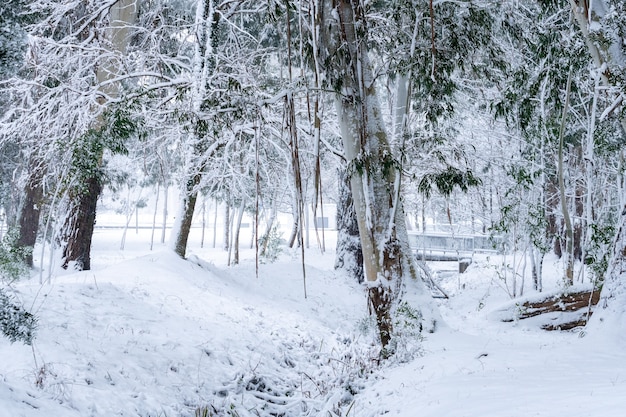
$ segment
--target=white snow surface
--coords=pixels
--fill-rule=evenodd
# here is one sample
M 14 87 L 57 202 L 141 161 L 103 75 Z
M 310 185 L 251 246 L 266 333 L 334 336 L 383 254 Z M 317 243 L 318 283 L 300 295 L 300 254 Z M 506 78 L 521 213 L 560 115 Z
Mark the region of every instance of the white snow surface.
M 12 284 L 20 300 L 40 318 L 37 336 L 32 348 L 0 337 L 0 417 L 62 416 L 205 416 L 231 415 L 236 416 L 393 416 L 447 417 L 523 416 L 626 416 L 626 339 L 610 332 L 545 332 L 531 322 L 501 323 L 491 313 L 510 301 L 493 267 L 494 259 L 475 262 L 465 274 L 441 273 L 439 282 L 452 297 L 438 302 L 445 322 L 421 340 L 406 334 L 396 357 L 379 361 L 375 332 L 369 331 L 365 288 L 333 270 L 334 250 L 324 254 L 312 247 L 305 255 L 308 299 L 304 295 L 299 251 L 287 252 L 275 264 L 262 264 L 256 279 L 253 251 L 244 249 L 241 265 L 227 267 L 225 251 L 191 246 L 189 260 L 182 260 L 164 246 L 150 253 L 146 239 L 129 230 L 125 252 L 118 251 L 121 230 L 98 230 L 95 236 L 91 271 L 79 272 L 55 271 L 51 284 L 39 285 L 37 270 L 32 279 Z M 546 260 L 546 287 L 552 274 L 552 288 L 558 287 L 558 260 Z M 456 264 L 437 263 L 432 269 L 454 269 Z M 409 282 L 405 299 L 417 299 Z

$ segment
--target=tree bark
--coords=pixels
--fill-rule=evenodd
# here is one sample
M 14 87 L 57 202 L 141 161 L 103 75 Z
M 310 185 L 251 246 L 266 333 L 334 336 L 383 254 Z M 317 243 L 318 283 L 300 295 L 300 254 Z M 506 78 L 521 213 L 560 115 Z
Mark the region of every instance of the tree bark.
M 239 207 L 237 219 L 234 231 L 233 243 L 234 247 L 234 253 L 233 264 L 239 264 L 239 241 L 241 225 L 245 209 L 245 200 L 242 200 L 240 207 Z
M 573 247 L 574 243 L 574 235 L 572 222 L 567 204 L 567 200 L 565 191 L 563 154 L 564 148 L 564 133 L 568 109 L 572 74 L 571 69 L 567 80 L 566 95 L 559 135 L 558 162 L 557 172 L 562 215 L 564 220 L 566 240 L 565 263 L 565 274 L 564 279 L 567 286 L 573 285 L 574 253 Z
M 62 254 L 63 262 L 62 267 L 66 269 L 71 265 L 77 270 L 91 270 L 90 253 L 92 242 L 92 238 L 96 220 L 96 215 L 97 201 L 102 190 L 102 187 L 98 177 L 92 176 L 85 181 L 85 189 L 77 192 L 78 194 L 70 197 L 70 204 L 67 217 L 63 228 L 63 232 L 61 236 L 61 241 L 65 243 Z
M 301 232 L 300 227 L 301 222 L 300 217 L 299 200 L 296 194 L 298 191 L 294 191 L 292 198 L 292 217 L 293 221 L 290 236 L 287 242 L 287 246 L 290 248 L 293 248 L 295 244 L 299 241 L 298 237 Z
M 17 246 L 30 249 L 24 254 L 24 261 L 29 267 L 33 267 L 33 259 L 32 250 L 36 242 L 39 228 L 40 213 L 43 197 L 43 187 L 41 183 L 43 176 L 43 168 L 36 163 L 31 163 L 27 182 L 24 191 L 24 199 L 21 206 L 18 220 L 19 230 L 19 236 L 17 242 Z
M 187 243 L 190 232 L 198 194 L 196 187 L 200 180 L 200 174 L 197 175 L 187 183 L 181 206 L 181 210 L 179 216 L 176 220 L 176 224 L 172 231 L 173 246 L 174 252 L 184 259 L 186 256 Z
M 363 257 L 357 220 L 350 188 L 350 179 L 346 169 L 344 168 L 338 172 L 339 180 L 339 185 L 337 211 L 337 244 L 334 268 L 343 270 L 360 283 L 364 282 Z
M 230 207 L 228 201 L 225 202 L 224 213 L 224 219 L 223 242 L 223 250 L 228 251 L 230 247 Z

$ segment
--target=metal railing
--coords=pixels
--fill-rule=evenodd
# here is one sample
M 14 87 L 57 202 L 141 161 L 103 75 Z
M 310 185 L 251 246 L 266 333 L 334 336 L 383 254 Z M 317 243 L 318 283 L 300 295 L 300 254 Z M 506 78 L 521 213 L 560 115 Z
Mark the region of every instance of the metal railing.
M 477 253 L 501 253 L 503 250 L 503 245 L 502 238 L 483 235 L 461 235 L 441 234 L 409 233 L 408 235 L 410 248 L 420 257 L 432 257 L 440 254 L 444 257 L 467 256 Z

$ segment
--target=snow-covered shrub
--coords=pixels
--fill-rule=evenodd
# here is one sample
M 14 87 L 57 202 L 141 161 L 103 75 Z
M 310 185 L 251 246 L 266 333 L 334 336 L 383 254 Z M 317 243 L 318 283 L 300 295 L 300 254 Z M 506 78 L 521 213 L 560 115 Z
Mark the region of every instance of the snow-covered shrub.
M 4 289 L 0 288 L 0 331 L 12 342 L 20 341 L 29 346 L 32 342 L 36 325 L 36 318 L 30 313 L 23 309 Z M 31 248 L 22 248 L 17 245 L 17 230 L 10 230 L 4 237 L 0 243 L 0 282 L 9 283 L 28 275 L 29 268 L 23 260 Z
M 21 306 L 10 296 L 0 288 L 0 331 L 12 342 L 20 341 L 27 345 L 31 344 L 34 337 L 37 321 L 36 317 L 27 311 Z
M 261 263 L 272 263 L 276 261 L 282 252 L 282 246 L 281 248 L 282 239 L 282 233 L 278 229 L 279 225 L 277 223 L 271 230 L 267 235 L 262 236 L 259 240 L 259 247 L 264 248 L 261 252 Z
M 393 330 L 390 341 L 387 347 L 380 352 L 380 358 L 402 363 L 407 362 L 422 354 L 422 350 L 421 346 L 423 339 L 422 333 L 423 327 L 423 318 L 421 312 L 417 309 L 413 307 L 406 301 L 401 301 L 394 311 L 393 316 Z M 375 315 L 371 314 L 361 319 L 357 324 L 357 329 L 362 336 L 377 337 L 378 331 Z
M 0 279 L 5 282 L 12 282 L 21 278 L 28 274 L 29 269 L 24 260 L 31 250 L 33 248 L 19 247 L 17 244 L 18 231 L 14 229 L 7 232 L 0 243 Z
M 421 345 L 423 340 L 422 331 L 422 326 L 423 318 L 421 312 L 417 309 L 413 307 L 407 302 L 403 301 L 398 306 L 394 315 L 394 321 L 393 332 L 386 354 L 390 356 L 393 355 L 393 360 L 403 363 L 409 361 L 422 353 Z

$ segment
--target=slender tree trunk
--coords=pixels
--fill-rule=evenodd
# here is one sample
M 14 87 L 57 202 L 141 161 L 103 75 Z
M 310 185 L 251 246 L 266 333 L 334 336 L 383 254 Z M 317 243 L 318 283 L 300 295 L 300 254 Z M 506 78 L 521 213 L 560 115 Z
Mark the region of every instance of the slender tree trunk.
M 216 248 L 217 229 L 217 225 L 218 213 L 219 204 L 217 200 L 215 200 L 214 212 L 213 225 L 213 235 L 212 248 Z
M 294 192 L 292 203 L 292 217 L 293 221 L 290 236 L 287 243 L 288 247 L 293 248 L 299 235 L 300 231 L 300 212 L 298 204 L 298 199 Z
M 261 247 L 259 251 L 259 256 L 261 257 L 265 256 L 267 250 L 272 229 L 274 225 L 277 215 L 278 210 L 276 201 L 273 201 L 271 210 L 270 215 L 266 223 L 266 227 L 263 235 L 260 240 L 262 243 Z
M 565 105 L 563 111 L 559 137 L 558 162 L 557 172 L 559 187 L 559 193 L 561 204 L 561 209 L 565 226 L 566 241 L 565 264 L 565 275 L 564 277 L 566 285 L 573 285 L 573 271 L 574 267 L 573 246 L 574 236 L 573 227 L 569 211 L 567 205 L 567 200 L 565 191 L 563 153 L 564 149 L 564 132 L 567 116 L 572 74 L 571 69 L 567 81 Z
M 210 0 L 199 0 L 196 4 L 195 31 L 196 41 L 194 45 L 192 96 L 194 119 L 194 131 L 190 138 L 187 168 L 189 179 L 183 190 L 180 214 L 178 221 L 179 225 L 172 230 L 172 244 L 176 253 L 184 258 L 193 215 L 195 208 L 198 192 L 197 188 L 201 181 L 206 166 L 206 162 L 220 145 L 216 142 L 209 142 L 206 136 L 207 122 L 201 116 L 203 110 L 203 102 L 210 86 L 210 76 L 215 69 L 216 61 L 215 57 L 216 37 L 213 31 L 219 19 L 219 14 L 215 13 L 214 2 Z
M 172 247 L 175 253 L 179 255 L 182 259 L 186 257 L 186 252 L 188 239 L 192 224 L 193 216 L 195 209 L 197 198 L 197 194 L 196 187 L 200 180 L 200 174 L 197 174 L 193 179 L 188 182 L 184 194 L 180 213 L 176 220 L 176 224 L 173 228 L 172 233 Z
M 203 248 L 204 246 L 205 233 L 206 225 L 206 197 L 203 196 L 202 205 L 202 225 L 201 236 L 200 247 Z
M 156 220 L 158 212 L 158 205 L 160 194 L 160 184 L 161 183 L 157 182 L 156 189 L 155 206 L 154 210 L 153 217 L 151 232 L 150 248 L 151 252 L 153 250 L 154 238 L 155 231 L 156 227 Z
M 162 217 L 161 240 L 161 244 L 165 243 L 165 237 L 167 228 L 168 206 L 169 184 L 166 182 L 164 189 L 164 199 Z
M 234 230 L 234 236 L 233 241 L 234 251 L 233 264 L 239 264 L 239 241 L 241 225 L 245 209 L 245 200 L 242 200 L 241 204 L 238 211 L 238 215 L 236 223 Z
M 123 251 L 125 247 L 125 244 L 127 233 L 131 219 L 132 219 L 132 211 L 127 209 L 126 218 L 126 220 L 123 232 L 120 246 L 120 250 Z M 131 187 L 127 185 L 127 203 L 130 204 L 131 196 Z
M 230 207 L 228 203 L 228 202 L 225 203 L 224 212 L 224 220 L 223 243 L 223 250 L 228 251 L 230 247 Z

